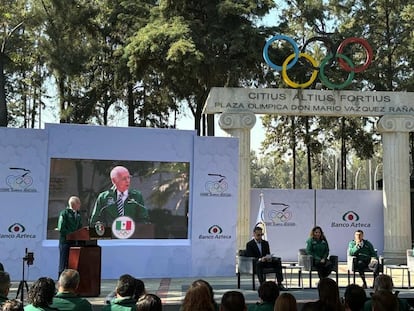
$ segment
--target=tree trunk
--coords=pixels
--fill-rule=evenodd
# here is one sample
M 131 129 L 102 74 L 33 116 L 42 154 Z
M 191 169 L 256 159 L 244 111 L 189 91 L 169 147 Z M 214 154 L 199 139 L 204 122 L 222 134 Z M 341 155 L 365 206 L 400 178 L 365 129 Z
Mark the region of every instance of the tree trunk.
M 312 182 L 312 169 L 311 154 L 311 150 L 309 140 L 310 142 L 309 135 L 309 119 L 310 118 L 306 117 L 305 122 L 306 139 L 307 161 L 307 165 L 308 185 L 308 189 L 313 189 Z
M 292 189 L 296 189 L 296 145 L 295 126 L 295 117 L 292 116 L 291 119 L 291 124 L 292 128 L 291 133 L 291 139 L 292 159 L 293 163 L 292 166 Z
M 8 123 L 8 114 L 6 100 L 5 79 L 4 66 L 5 60 L 5 56 L 1 51 L 0 54 L 0 127 L 7 127 Z

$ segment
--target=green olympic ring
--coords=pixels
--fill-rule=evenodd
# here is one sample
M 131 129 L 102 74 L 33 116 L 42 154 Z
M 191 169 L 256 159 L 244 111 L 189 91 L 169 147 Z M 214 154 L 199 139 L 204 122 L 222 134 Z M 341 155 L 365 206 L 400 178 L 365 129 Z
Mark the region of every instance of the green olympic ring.
M 325 37 L 315 37 L 310 39 L 305 43 L 300 52 L 296 42 L 290 37 L 283 35 L 276 35 L 267 41 L 263 51 L 263 56 L 266 62 L 269 66 L 277 71 L 281 71 L 283 80 L 287 85 L 293 88 L 305 88 L 311 85 L 316 80 L 319 70 L 319 80 L 327 87 L 333 89 L 342 89 L 351 84 L 355 74 L 363 71 L 369 66 L 372 61 L 373 55 L 373 51 L 370 45 L 365 39 L 353 37 L 348 38 L 343 41 L 334 52 L 329 54 L 324 58 L 323 58 L 318 68 L 315 59 L 311 56 L 309 54 L 303 53 L 307 44 L 313 41 L 321 41 L 325 43 L 329 49 L 333 50 L 333 44 L 329 38 Z M 268 50 L 272 43 L 277 40 L 285 40 L 293 47 L 294 53 L 287 57 L 281 66 L 275 64 L 269 59 Z M 309 80 L 303 83 L 299 83 L 293 82 L 288 76 L 286 71 L 290 69 L 298 62 L 299 58 L 305 58 L 312 66 L 312 74 Z M 330 81 L 326 76 L 325 71 L 325 67 L 331 63 L 334 59 L 338 59 L 339 66 L 345 71 L 348 72 L 348 77 L 343 83 L 337 84 Z M 364 64 L 357 67 L 356 68 L 351 59 L 342 53 L 344 49 L 347 45 L 352 43 L 360 45 L 364 48 L 366 56 Z

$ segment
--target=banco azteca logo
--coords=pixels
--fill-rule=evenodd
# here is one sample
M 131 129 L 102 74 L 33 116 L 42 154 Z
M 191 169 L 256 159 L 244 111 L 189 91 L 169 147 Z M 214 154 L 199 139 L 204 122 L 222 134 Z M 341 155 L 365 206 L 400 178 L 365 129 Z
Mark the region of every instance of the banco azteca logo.
M 213 234 L 221 234 L 223 231 L 221 227 L 217 225 L 215 225 L 211 226 L 208 230 L 208 233 Z
M 22 233 L 26 231 L 25 227 L 21 224 L 19 223 L 15 223 L 13 224 L 8 227 L 8 232 L 13 233 Z
M 355 221 L 359 221 L 360 218 L 358 214 L 353 211 L 349 211 L 345 213 L 344 213 L 342 217 L 343 221 L 353 222 Z

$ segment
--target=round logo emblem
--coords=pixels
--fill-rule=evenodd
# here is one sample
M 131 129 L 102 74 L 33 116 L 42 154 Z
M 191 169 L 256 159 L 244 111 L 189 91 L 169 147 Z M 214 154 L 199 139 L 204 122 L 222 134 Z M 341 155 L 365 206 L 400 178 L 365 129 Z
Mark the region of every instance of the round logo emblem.
M 117 218 L 116 218 L 112 224 L 112 233 L 116 238 L 121 239 L 127 239 L 131 237 L 134 234 L 135 230 L 135 223 L 130 217 L 126 216 L 121 216 Z

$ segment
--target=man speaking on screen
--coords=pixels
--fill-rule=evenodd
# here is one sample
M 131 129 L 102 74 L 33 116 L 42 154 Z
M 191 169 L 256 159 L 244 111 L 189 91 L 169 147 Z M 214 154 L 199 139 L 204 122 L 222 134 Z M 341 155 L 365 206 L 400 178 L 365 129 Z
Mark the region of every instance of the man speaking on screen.
M 129 189 L 131 180 L 131 177 L 128 169 L 122 166 L 115 166 L 110 173 L 110 177 L 113 185 L 110 189 L 100 193 L 97 198 L 90 219 L 90 224 L 93 228 L 97 222 L 102 222 L 104 226 L 111 226 L 115 219 L 122 216 L 130 217 L 135 223 L 148 223 L 149 219 L 148 212 L 144 205 L 143 197 L 140 191 L 133 189 Z

